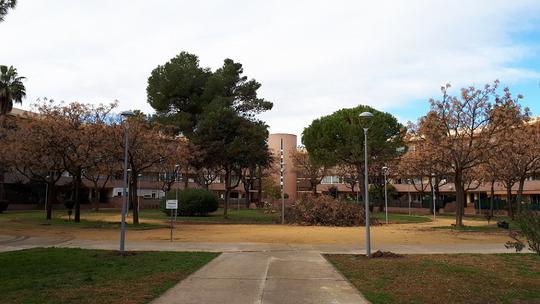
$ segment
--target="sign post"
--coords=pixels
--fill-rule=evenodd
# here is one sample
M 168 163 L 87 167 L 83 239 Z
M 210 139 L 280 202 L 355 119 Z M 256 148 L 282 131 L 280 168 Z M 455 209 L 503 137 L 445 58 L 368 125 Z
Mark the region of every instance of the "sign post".
M 171 210 L 170 232 L 170 240 L 172 243 L 173 239 L 173 212 L 176 213 L 178 208 L 178 200 L 166 200 L 166 208 L 167 210 Z

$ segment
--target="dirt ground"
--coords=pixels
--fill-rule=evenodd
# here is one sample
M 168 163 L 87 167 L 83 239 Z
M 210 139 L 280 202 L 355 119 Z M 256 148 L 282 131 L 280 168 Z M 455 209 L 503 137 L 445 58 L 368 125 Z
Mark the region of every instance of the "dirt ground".
M 364 243 L 365 231 L 363 227 L 325 227 L 281 225 L 221 224 L 213 224 L 175 223 L 175 241 L 186 242 L 255 243 L 316 244 L 360 244 Z M 389 244 L 422 245 L 451 243 L 456 245 L 470 243 L 478 244 L 499 243 L 503 244 L 510 239 L 505 232 L 470 232 L 434 229 L 430 227 L 450 225 L 455 221 L 449 218 L 440 218 L 433 222 L 410 224 L 396 224 L 373 226 L 371 231 L 372 242 L 375 246 Z M 118 236 L 118 229 L 101 229 L 51 226 L 16 228 L 5 226 L 0 228 L 0 234 L 32 236 L 50 236 L 94 240 L 116 240 Z M 161 229 L 133 230 L 127 230 L 127 239 L 137 241 L 168 240 L 169 231 L 166 227 Z M 110 221 L 119 221 L 119 217 L 114 215 L 103 215 L 95 214 L 87 219 Z M 485 221 L 475 221 L 467 220 L 465 225 L 485 225 Z M 161 220 L 153 219 L 143 219 L 142 223 L 168 223 Z

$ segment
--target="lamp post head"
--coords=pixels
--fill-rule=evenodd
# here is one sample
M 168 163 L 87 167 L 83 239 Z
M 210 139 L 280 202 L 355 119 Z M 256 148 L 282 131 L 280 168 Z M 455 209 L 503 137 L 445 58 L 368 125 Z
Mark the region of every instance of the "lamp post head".
M 359 118 L 362 119 L 367 119 L 367 120 L 371 119 L 374 115 L 370 112 L 361 112 L 363 113 L 359 114 Z M 363 128 L 366 135 L 367 137 L 367 133 L 369 128 L 367 126 Z
M 382 169 L 384 174 L 386 174 L 388 171 L 388 167 L 387 166 L 383 166 Z
M 363 113 L 359 114 L 359 117 L 362 118 L 366 118 L 368 119 L 373 117 L 374 115 L 370 112 L 361 112 Z

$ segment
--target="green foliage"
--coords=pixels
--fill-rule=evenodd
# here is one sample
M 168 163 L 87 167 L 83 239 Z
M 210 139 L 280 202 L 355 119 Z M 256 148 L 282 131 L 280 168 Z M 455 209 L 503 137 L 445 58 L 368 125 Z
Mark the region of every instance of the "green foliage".
M 163 65 L 159 66 L 151 72 L 147 87 L 148 103 L 156 110 L 158 117 L 169 124 L 174 124 L 180 131 L 185 132 L 191 131 L 196 123 L 197 116 L 201 114 L 204 106 L 208 103 L 203 97 L 205 89 L 206 83 L 211 74 L 210 70 L 199 66 L 198 56 L 183 52 Z
M 281 192 L 279 184 L 273 179 L 269 178 L 263 178 L 262 181 L 262 189 L 263 197 L 266 199 L 271 199 L 275 200 L 280 198 L 281 196 Z
M 25 78 L 18 75 L 17 69 L 12 66 L 8 67 L 9 66 L 0 65 L 0 116 L 5 115 L 11 111 L 14 103 L 21 103 L 23 98 L 25 98 L 26 94 L 26 90 L 23 82 Z M 1 13 L 0 15 L 0 22 L 1 20 Z
M 235 174 L 240 177 L 242 168 L 252 168 L 257 166 L 266 167 L 270 165 L 272 159 L 267 145 L 268 131 L 268 126 L 260 121 L 254 121 L 240 115 L 231 108 L 209 108 L 202 119 L 198 123 L 196 131 L 192 134 L 192 143 L 204 150 L 204 155 L 197 161 L 207 165 L 223 168 L 226 174 Z
M 356 226 L 364 224 L 364 209 L 357 204 L 353 203 L 341 202 L 329 196 L 324 195 L 319 197 L 307 196 L 292 204 L 285 212 L 285 216 L 287 223 L 303 225 L 338 226 Z
M 359 105 L 355 108 L 347 109 L 342 109 L 330 115 L 314 120 L 302 133 L 302 141 L 310 155 L 316 160 L 327 165 L 348 164 L 354 165 L 358 168 L 363 167 L 364 157 L 364 128 L 369 128 L 368 144 L 370 158 L 380 161 L 393 159 L 404 152 L 404 143 L 405 127 L 397 121 L 395 117 L 388 113 L 378 111 L 368 106 Z M 370 119 L 360 119 L 359 114 L 366 111 L 372 112 L 374 116 Z
M 518 216 L 515 222 L 520 229 L 517 231 L 513 231 L 509 234 L 514 240 L 506 243 L 506 248 L 514 248 L 518 252 L 522 250 L 527 244 L 530 250 L 540 255 L 540 213 L 530 210 L 523 210 Z
M 178 130 L 189 136 L 192 133 L 208 107 L 229 108 L 243 116 L 249 116 L 271 109 L 273 104 L 257 96 L 257 91 L 262 85 L 253 79 L 249 80 L 243 73 L 242 65 L 226 58 L 222 67 L 213 72 L 208 68 L 200 67 L 198 56 L 183 51 L 174 58 L 153 70 L 148 80 L 147 92 L 149 104 L 156 110 L 158 120 L 166 124 L 176 126 Z
M 218 201 L 215 195 L 210 190 L 202 189 L 188 188 L 179 192 L 178 201 L 178 215 L 187 216 L 206 216 L 218 209 Z M 169 216 L 171 211 L 165 209 L 165 200 L 169 199 L 176 199 L 176 195 L 175 191 L 171 191 L 166 194 L 166 198 L 161 201 L 162 210 Z
M 384 184 L 371 184 L 369 187 L 369 193 L 370 199 L 377 201 L 384 201 Z M 388 199 L 390 200 L 394 197 L 398 195 L 398 194 L 395 188 L 392 184 L 387 184 L 387 191 Z

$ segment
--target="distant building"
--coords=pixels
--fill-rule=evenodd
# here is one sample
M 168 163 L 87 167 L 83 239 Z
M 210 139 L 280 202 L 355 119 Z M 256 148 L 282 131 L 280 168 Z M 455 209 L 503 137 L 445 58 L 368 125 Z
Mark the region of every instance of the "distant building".
M 273 165 L 267 178 L 273 181 L 276 187 L 280 185 L 280 153 L 283 148 L 284 166 L 284 189 L 287 203 L 294 202 L 300 195 L 313 193 L 306 177 L 299 175 L 292 159 L 292 153 L 298 150 L 298 141 L 296 135 L 283 133 L 269 134 L 268 146 L 276 160 Z M 44 184 L 34 183 L 14 172 L 6 174 L 6 188 L 10 204 L 9 209 L 31 209 L 43 207 L 46 188 Z M 395 187 L 396 195 L 390 199 L 390 206 L 407 208 L 409 204 L 417 208 L 422 208 L 422 200 L 430 196 L 431 189 L 427 186 L 421 189 L 409 180 L 394 176 L 389 179 L 389 183 Z M 157 207 L 159 199 L 165 196 L 163 189 L 163 179 L 169 174 L 156 167 L 150 169 L 139 177 L 139 187 L 137 194 L 143 207 Z M 247 197 L 244 186 L 241 182 L 231 193 L 232 207 L 246 207 L 251 203 L 259 203 L 263 200 L 262 196 L 262 177 L 258 176 L 253 179 L 253 184 L 251 188 L 250 202 L 246 202 Z M 356 184 L 354 194 L 339 175 L 330 173 L 322 178 L 321 182 L 317 187 L 317 194 L 327 194 L 331 191 L 336 191 L 340 197 L 354 197 L 359 188 Z M 123 189 L 122 174 L 120 173 L 111 179 L 101 193 L 101 201 L 102 207 L 119 207 L 122 201 Z M 525 183 L 523 200 L 527 202 L 540 203 L 540 172 L 531 176 Z M 480 200 L 487 202 L 490 195 L 490 185 L 482 184 L 477 189 L 468 191 L 466 200 L 469 213 L 474 202 Z M 196 174 L 192 172 L 184 172 L 179 174 L 178 181 L 172 184 L 171 191 L 178 189 L 203 187 L 196 182 Z M 57 188 L 58 205 L 68 196 L 70 191 L 71 176 L 64 172 Z M 439 192 L 442 199 L 448 202 L 455 201 L 455 188 L 451 182 L 440 186 Z M 222 200 L 225 194 L 224 177 L 219 175 L 209 188 Z M 90 199 L 94 194 L 89 181 L 83 180 L 85 198 L 82 205 L 90 207 Z M 498 200 L 506 200 L 506 189 L 500 184 L 495 184 L 495 195 Z M 10 116 L 19 117 L 37 115 L 34 113 L 14 108 Z M 531 123 L 538 123 L 540 133 L 540 118 L 536 117 Z M 513 189 L 513 194 L 517 193 L 517 184 Z

